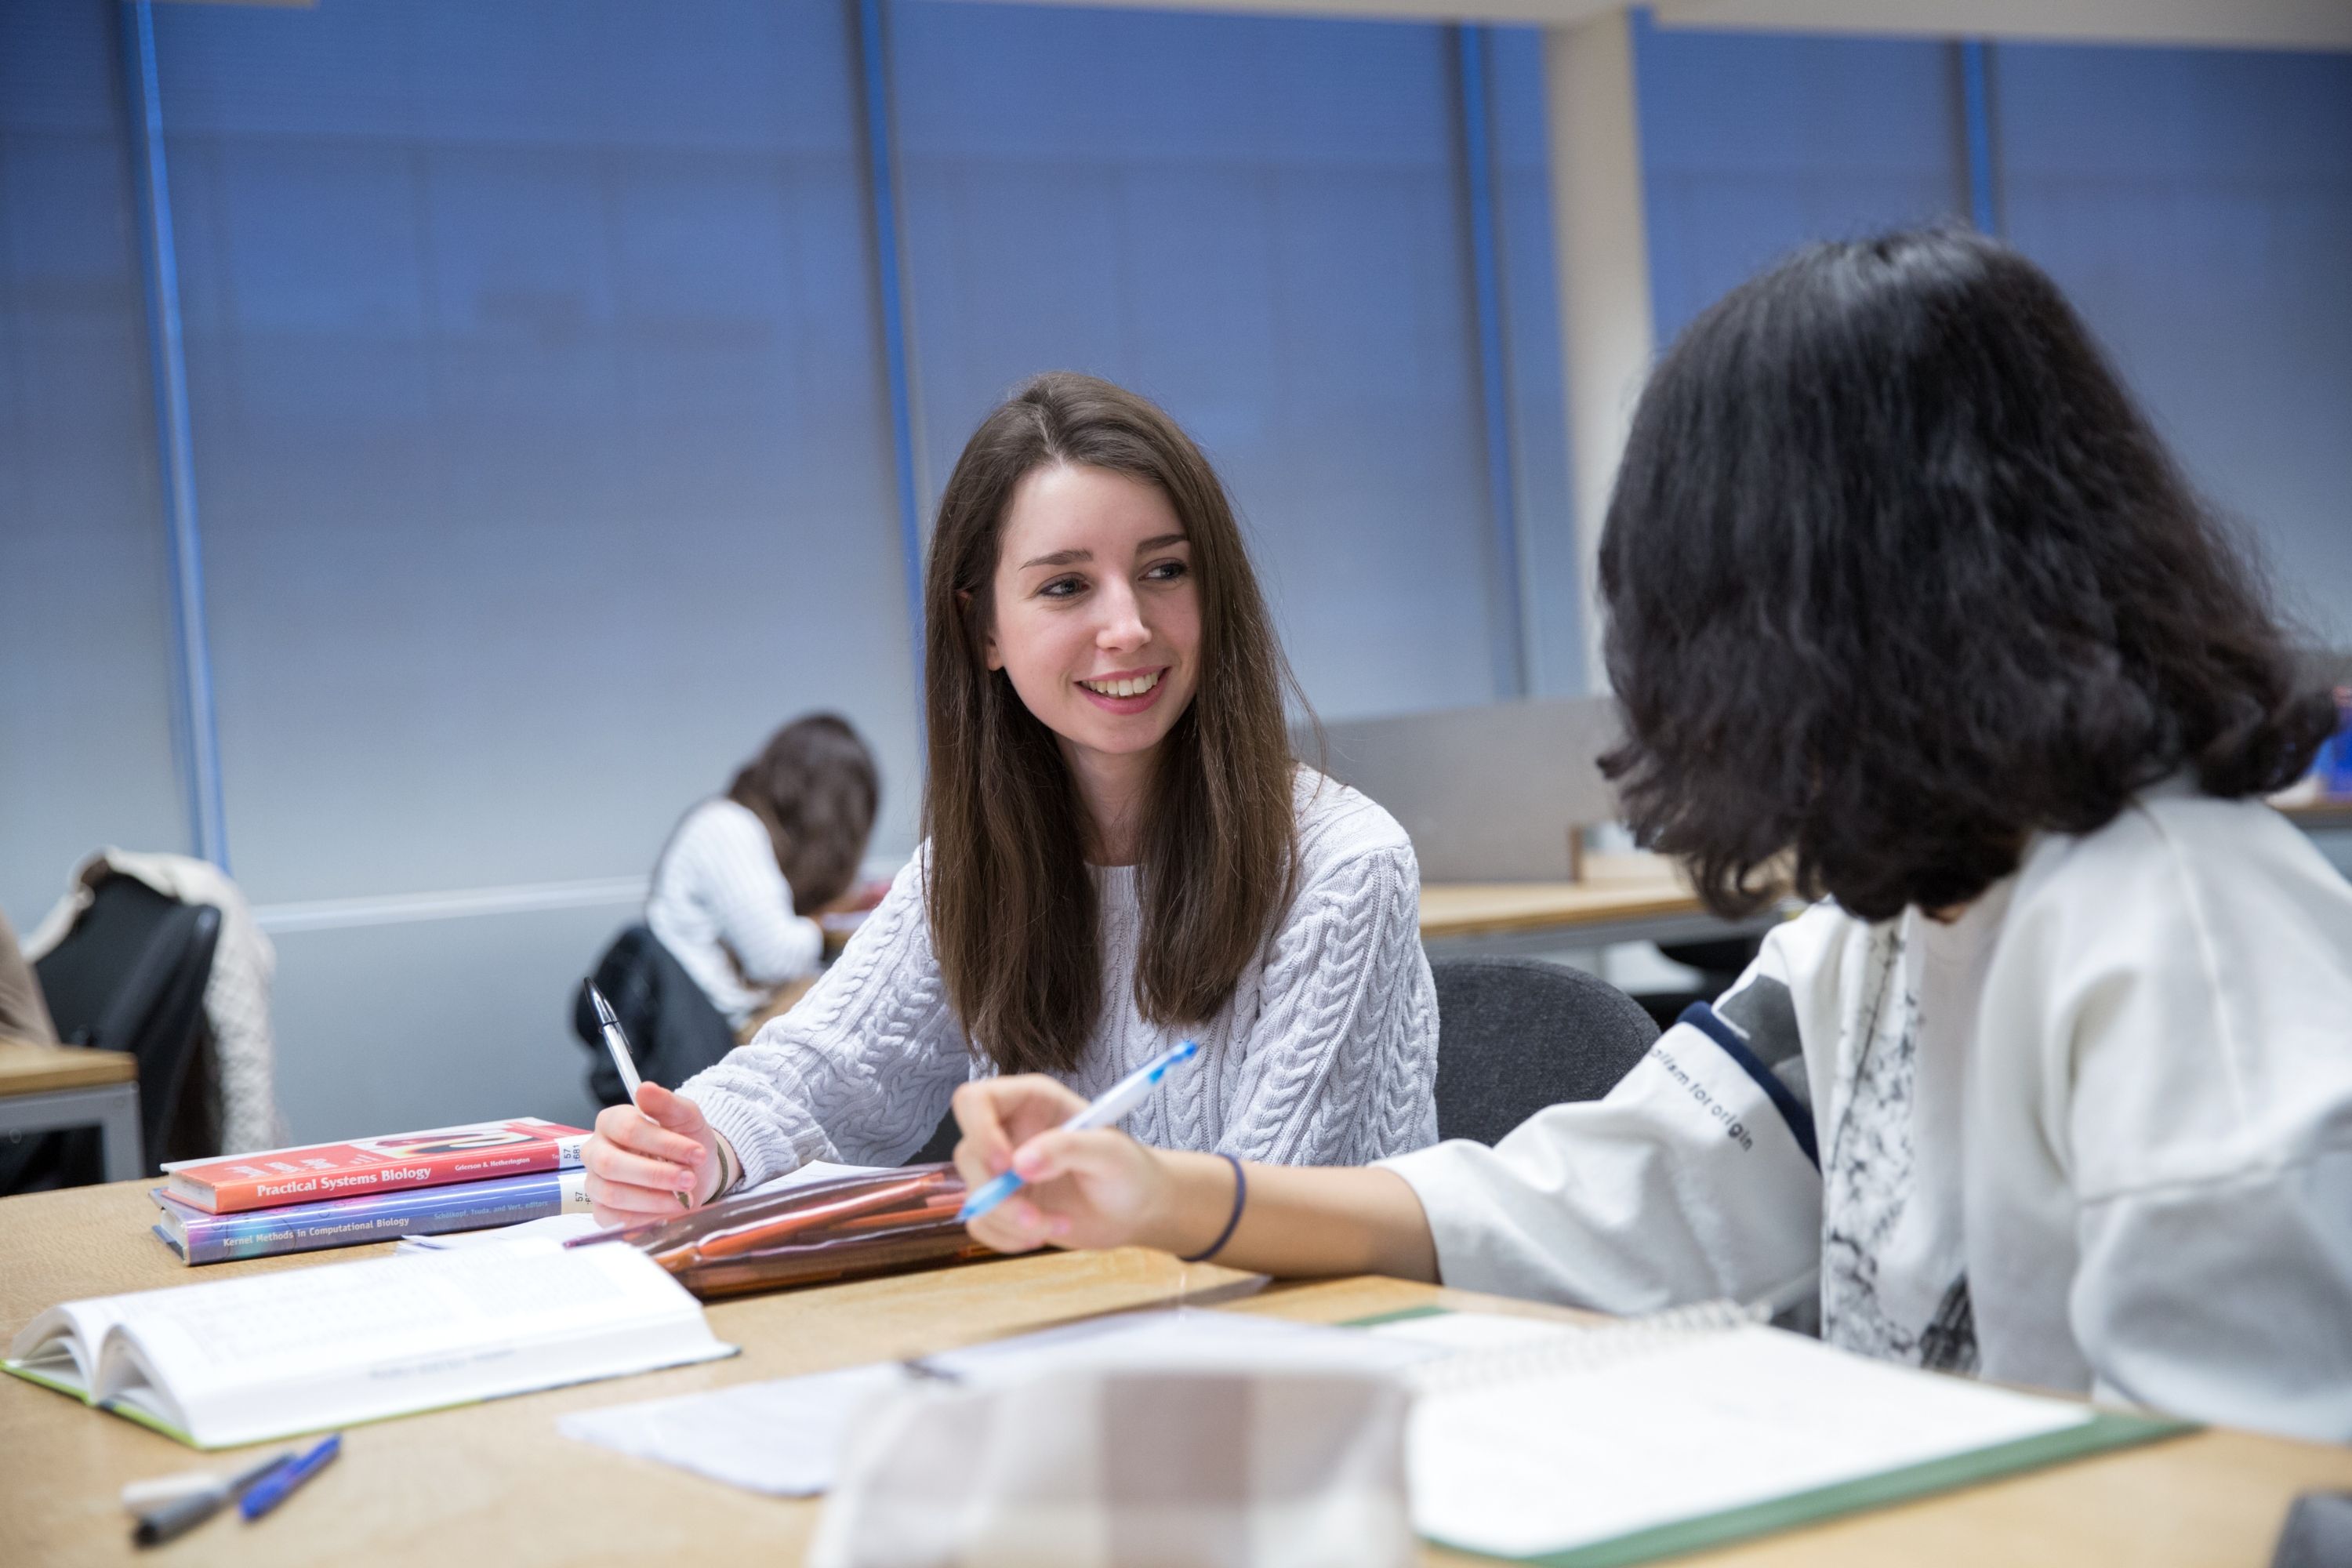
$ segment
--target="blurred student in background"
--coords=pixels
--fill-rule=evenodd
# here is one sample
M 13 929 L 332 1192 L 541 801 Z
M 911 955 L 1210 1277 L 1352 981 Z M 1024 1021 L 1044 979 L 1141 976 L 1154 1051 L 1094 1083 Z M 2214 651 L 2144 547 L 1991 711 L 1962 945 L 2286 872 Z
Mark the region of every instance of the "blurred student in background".
M 995 1247 L 1151 1245 L 1270 1274 L 1382 1272 L 1630 1313 L 1714 1298 L 1769 1302 L 1853 1352 L 2343 1442 L 2352 1423 L 2352 887 L 2262 797 L 2301 774 L 2334 719 L 2262 592 L 2049 279 L 2015 253 L 1975 235 L 1927 233 L 1811 248 L 1711 307 L 1663 359 L 1637 410 L 1601 547 L 1608 664 L 1629 737 L 1603 763 L 1644 841 L 1685 858 L 1708 901 L 1728 914 L 1755 908 L 1785 853 L 1799 889 L 1824 900 L 1770 933 L 1756 963 L 1712 1005 L 1696 1005 L 1603 1100 L 1544 1109 L 1494 1147 L 1454 1141 L 1364 1170 L 1238 1170 L 1114 1131 L 1052 1131 L 1079 1103 L 1064 1085 L 1033 1076 L 973 1084 L 958 1094 L 959 1165 L 974 1184 L 1013 1163 L 1034 1184 L 971 1227 Z
M 787 724 L 735 776 L 725 795 L 695 805 L 675 828 L 653 872 L 646 911 L 646 925 L 741 1037 L 797 998 L 819 967 L 824 936 L 813 914 L 850 889 L 865 853 L 877 806 L 879 779 L 869 750 L 849 723 L 833 714 L 815 714 Z
M 894 1165 L 919 1149 L 941 1122 L 957 1085 L 995 1072 L 1043 1072 L 1091 1097 L 1187 1037 L 1203 1047 L 1133 1118 L 1154 1142 L 1282 1163 L 1362 1163 L 1434 1141 L 1435 991 L 1418 938 L 1418 873 L 1409 839 L 1385 811 L 1294 760 L 1282 702 L 1287 670 L 1224 489 L 1202 453 L 1160 408 L 1106 382 L 1067 374 L 1039 376 L 982 421 L 944 489 L 925 585 L 926 843 L 836 963 L 796 1007 L 673 1095 L 649 1084 L 641 1104 L 660 1127 L 622 1107 L 604 1112 L 583 1155 L 592 1201 L 610 1218 L 657 1214 L 818 1161 Z

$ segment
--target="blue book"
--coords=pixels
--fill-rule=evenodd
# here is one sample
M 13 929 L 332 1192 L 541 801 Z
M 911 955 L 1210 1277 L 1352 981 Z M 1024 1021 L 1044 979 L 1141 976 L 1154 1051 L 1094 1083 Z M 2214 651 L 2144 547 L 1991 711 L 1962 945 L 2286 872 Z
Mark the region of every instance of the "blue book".
M 150 1190 L 163 1215 L 154 1231 L 186 1264 L 196 1265 L 390 1240 L 409 1234 L 436 1234 L 509 1226 L 561 1214 L 589 1212 L 584 1171 L 574 1168 L 236 1213 L 215 1215 L 175 1198 L 163 1187 Z

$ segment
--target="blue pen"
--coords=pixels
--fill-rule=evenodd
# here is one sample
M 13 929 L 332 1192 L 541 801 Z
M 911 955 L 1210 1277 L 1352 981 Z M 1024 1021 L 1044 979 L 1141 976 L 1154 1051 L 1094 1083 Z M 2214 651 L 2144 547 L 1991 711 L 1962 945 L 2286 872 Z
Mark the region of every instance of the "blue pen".
M 339 1434 L 328 1436 L 313 1449 L 271 1471 L 242 1496 L 240 1506 L 244 1519 L 249 1522 L 269 1511 L 317 1471 L 322 1468 L 339 1454 L 341 1438 Z
M 1142 1103 L 1171 1068 L 1198 1055 L 1198 1042 L 1188 1039 L 1124 1079 L 1061 1125 L 1063 1131 L 1082 1131 L 1112 1126 Z M 1026 1184 L 1024 1178 L 1010 1168 L 969 1194 L 958 1215 L 960 1224 L 985 1215 Z

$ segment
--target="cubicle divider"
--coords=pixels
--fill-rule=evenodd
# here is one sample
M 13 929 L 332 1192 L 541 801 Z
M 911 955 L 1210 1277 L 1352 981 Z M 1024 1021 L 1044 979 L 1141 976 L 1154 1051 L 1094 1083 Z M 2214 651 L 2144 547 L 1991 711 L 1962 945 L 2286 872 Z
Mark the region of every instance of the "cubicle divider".
M 1614 793 L 1598 771 L 1597 759 L 1619 733 L 1613 699 L 1583 697 L 1522 700 L 1392 715 L 1322 726 L 1319 754 L 1326 773 L 1372 798 L 1395 816 L 1412 839 L 1424 883 L 1560 881 L 1576 878 L 1580 831 L 1616 817 Z M 1318 755 L 1317 735 L 1302 730 L 1298 748 L 1310 761 Z

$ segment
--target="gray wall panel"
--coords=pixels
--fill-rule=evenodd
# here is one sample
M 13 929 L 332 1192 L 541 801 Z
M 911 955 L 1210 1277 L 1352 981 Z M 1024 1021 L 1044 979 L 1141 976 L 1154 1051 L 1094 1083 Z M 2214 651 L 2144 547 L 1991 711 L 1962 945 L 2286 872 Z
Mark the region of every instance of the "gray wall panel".
M 616 906 L 277 933 L 278 973 L 275 999 L 279 1103 L 298 1141 L 310 1142 L 520 1115 L 539 1115 L 585 1126 L 594 1111 L 584 1083 L 591 1058 L 569 1028 L 572 992 L 606 942 L 635 912 Z

